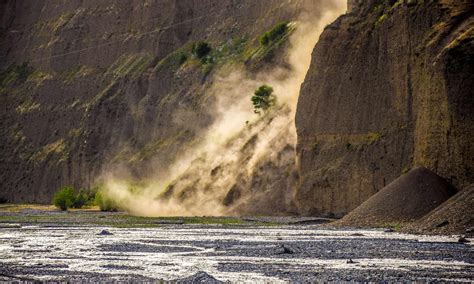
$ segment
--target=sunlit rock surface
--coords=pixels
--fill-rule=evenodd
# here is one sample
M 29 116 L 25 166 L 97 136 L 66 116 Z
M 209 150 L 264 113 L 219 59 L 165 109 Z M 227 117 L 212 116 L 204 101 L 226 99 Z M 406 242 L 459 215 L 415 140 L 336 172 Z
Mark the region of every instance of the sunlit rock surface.
M 297 149 L 300 178 L 300 185 L 296 198 L 302 212 L 306 214 L 329 214 L 342 215 L 348 213 L 402 174 L 417 166 L 424 166 L 446 179 L 459 190 L 474 182 L 474 105 L 472 93 L 474 78 L 473 51 L 473 1 L 444 1 L 349 1 L 358 11 L 343 16 L 326 28 L 313 52 L 312 64 L 301 91 L 296 118 L 298 141 Z

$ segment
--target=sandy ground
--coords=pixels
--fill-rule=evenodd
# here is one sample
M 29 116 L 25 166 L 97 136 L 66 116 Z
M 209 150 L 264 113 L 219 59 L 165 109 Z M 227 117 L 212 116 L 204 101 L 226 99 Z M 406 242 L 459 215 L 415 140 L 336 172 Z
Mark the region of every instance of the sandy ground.
M 161 222 L 152 228 L 106 226 L 81 222 L 71 223 L 44 221 L 36 211 L 34 217 L 42 222 L 34 222 L 30 219 L 22 219 L 17 223 L 15 217 L 34 213 L 27 211 L 20 213 L 0 213 L 0 280 L 85 280 L 90 281 L 121 280 L 125 281 L 138 280 L 181 280 L 185 282 L 201 281 L 208 283 L 216 281 L 245 282 L 292 282 L 353 280 L 358 281 L 433 281 L 474 282 L 474 253 L 472 242 L 467 244 L 457 243 L 457 236 L 426 236 L 402 234 L 380 230 L 331 230 L 323 229 L 307 219 L 284 218 L 274 219 L 271 224 L 264 218 L 258 222 L 231 222 L 218 219 L 214 222 L 204 219 L 206 224 L 184 222 Z M 92 213 L 100 220 L 110 218 L 102 213 Z M 112 235 L 100 235 L 101 230 L 107 230 Z

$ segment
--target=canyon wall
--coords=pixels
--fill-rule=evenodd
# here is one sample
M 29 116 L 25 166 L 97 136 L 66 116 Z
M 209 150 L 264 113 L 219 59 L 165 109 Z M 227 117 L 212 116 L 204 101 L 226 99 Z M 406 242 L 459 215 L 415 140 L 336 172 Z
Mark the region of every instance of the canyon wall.
M 427 167 L 446 179 L 457 188 L 461 189 L 474 182 L 474 69 L 473 26 L 474 4 L 470 1 L 439 0 L 435 1 L 410 0 L 390 1 L 352 1 L 348 3 L 349 13 L 341 17 L 326 28 L 314 50 L 310 69 L 301 90 L 296 116 L 298 168 L 300 179 L 296 200 L 302 214 L 325 214 L 342 215 L 353 209 L 402 174 L 417 166 Z
M 78 188 L 92 188 L 96 179 L 109 167 L 118 168 L 123 165 L 131 177 L 145 178 L 151 175 L 159 175 L 183 150 L 199 140 L 202 131 L 211 125 L 214 119 L 215 96 L 207 96 L 206 91 L 213 83 L 213 73 L 222 62 L 241 61 L 249 70 L 260 70 L 274 66 L 284 61 L 284 52 L 274 54 L 271 50 L 262 55 L 253 56 L 260 45 L 258 38 L 280 21 L 294 21 L 304 10 L 312 11 L 312 17 L 318 17 L 320 4 L 327 1 L 297 0 L 249 1 L 173 0 L 141 1 L 135 0 L 103 1 L 87 0 L 47 1 L 26 1 L 2 0 L 0 5 L 0 115 L 1 123 L 0 148 L 0 198 L 15 202 L 50 202 L 52 194 L 61 186 L 72 185 Z M 193 42 L 206 41 L 212 46 L 213 51 L 205 63 L 192 57 L 191 51 Z

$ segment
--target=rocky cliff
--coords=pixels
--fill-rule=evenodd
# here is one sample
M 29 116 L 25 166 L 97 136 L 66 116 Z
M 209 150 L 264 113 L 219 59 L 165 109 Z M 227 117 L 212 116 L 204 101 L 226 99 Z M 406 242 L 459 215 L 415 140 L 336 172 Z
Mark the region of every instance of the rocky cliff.
M 460 189 L 474 182 L 474 46 L 474 4 L 470 1 L 439 0 L 435 1 L 410 0 L 388 1 L 349 1 L 349 13 L 343 16 L 326 28 L 314 50 L 310 69 L 301 90 L 296 118 L 298 141 L 297 148 L 300 183 L 295 199 L 304 214 L 329 214 L 343 215 L 356 207 L 400 175 L 417 166 L 427 167 Z
M 126 166 L 133 177 L 146 177 L 151 174 L 156 175 L 176 158 L 183 148 L 199 139 L 203 129 L 212 124 L 214 118 L 212 110 L 217 98 L 205 94 L 213 82 L 213 71 L 226 62 L 239 61 L 251 70 L 270 68 L 273 62 L 280 62 L 284 59 L 270 50 L 256 55 L 260 35 L 281 21 L 293 21 L 307 6 L 317 18 L 320 1 L 303 0 L 273 1 L 194 0 L 120 1 L 25 1 L 1 0 L 0 5 L 0 106 L 1 131 L 0 140 L 0 198 L 15 202 L 50 202 L 52 193 L 63 185 L 91 188 L 95 180 L 108 167 Z M 206 41 L 213 49 L 204 61 L 195 58 L 192 53 L 193 42 Z

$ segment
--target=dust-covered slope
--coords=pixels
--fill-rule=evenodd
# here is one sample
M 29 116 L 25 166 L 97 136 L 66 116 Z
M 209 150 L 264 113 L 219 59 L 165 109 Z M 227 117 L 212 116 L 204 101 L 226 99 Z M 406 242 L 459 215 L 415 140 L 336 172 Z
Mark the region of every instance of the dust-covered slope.
M 216 97 L 205 94 L 213 83 L 213 72 L 228 62 L 240 62 L 251 71 L 269 68 L 283 61 L 284 52 L 274 53 L 269 49 L 255 56 L 254 52 L 259 46 L 258 37 L 281 21 L 294 21 L 305 10 L 311 11 L 311 17 L 318 18 L 330 1 L 295 0 L 291 1 L 210 1 L 206 0 L 112 1 L 17 1 L 1 1 L 0 22 L 0 106 L 1 129 L 0 142 L 0 196 L 14 202 L 49 202 L 53 192 L 63 185 L 91 188 L 100 174 L 125 168 L 126 178 L 134 179 L 155 177 L 160 178 L 178 154 L 191 145 L 214 120 Z M 192 43 L 206 40 L 213 50 L 205 61 L 196 60 L 191 53 Z
M 297 195 L 297 201 L 302 212 L 308 214 L 330 213 L 340 215 L 348 213 L 403 173 L 417 166 L 427 167 L 460 189 L 474 182 L 474 98 L 473 94 L 474 70 L 473 23 L 474 5 L 472 1 L 439 0 L 435 1 L 371 1 L 349 1 L 351 13 L 344 15 L 326 28 L 314 50 L 311 67 L 303 85 L 298 104 L 296 119 L 298 138 L 297 147 L 300 183 Z
M 123 172 L 115 172 L 104 177 L 104 194 L 113 198 L 122 207 L 135 214 L 150 216 L 163 215 L 277 215 L 297 213 L 293 200 L 294 190 L 298 180 L 295 169 L 295 156 L 296 132 L 294 128 L 294 111 L 300 88 L 309 66 L 311 52 L 324 26 L 346 10 L 344 5 L 327 7 L 321 17 L 310 17 L 302 15 L 292 22 L 287 24 L 286 32 L 271 44 L 274 54 L 278 54 L 282 61 L 273 63 L 266 61 L 267 68 L 256 67 L 248 68 L 237 62 L 229 63 L 220 66 L 219 71 L 213 74 L 212 84 L 205 94 L 216 97 L 214 121 L 201 138 L 194 140 L 190 147 L 184 147 L 178 152 L 176 161 L 168 166 L 168 175 L 160 177 L 156 176 L 141 180 L 139 184 L 130 184 L 130 180 L 123 177 Z M 256 113 L 250 99 L 255 90 L 264 84 L 271 86 L 277 102 L 270 108 Z M 262 44 L 250 58 L 251 63 L 269 48 Z

